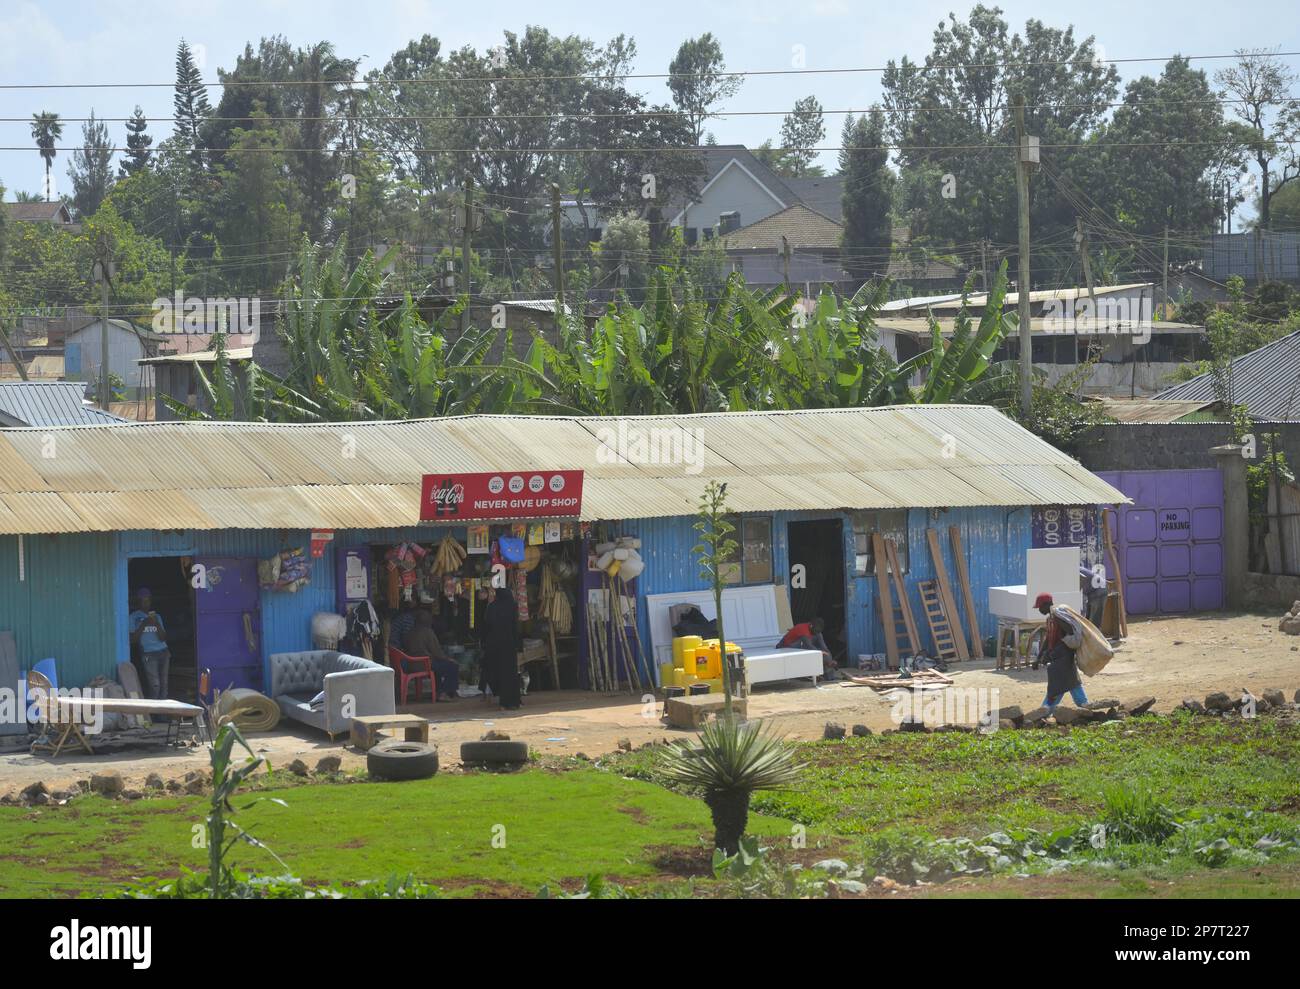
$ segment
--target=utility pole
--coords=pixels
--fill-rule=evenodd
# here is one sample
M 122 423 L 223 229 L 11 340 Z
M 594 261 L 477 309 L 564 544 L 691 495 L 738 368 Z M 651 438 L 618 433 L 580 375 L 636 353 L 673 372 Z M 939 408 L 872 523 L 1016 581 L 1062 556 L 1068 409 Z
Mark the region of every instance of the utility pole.
M 1081 217 L 1077 217 L 1075 238 L 1079 251 L 1089 297 L 1089 314 L 1094 334 L 1097 323 L 1097 313 L 1094 281 L 1091 266 L 1089 244 L 1086 228 Z M 1074 322 L 1075 328 L 1075 363 L 1078 364 L 1078 355 L 1077 342 L 1078 333 L 1077 318 Z
M 471 239 L 473 231 L 473 179 L 468 174 L 464 181 L 464 209 L 461 253 L 462 269 L 461 278 L 462 294 L 465 300 L 460 319 L 460 327 L 462 335 L 467 331 L 470 305 L 471 280 L 470 261 Z
M 988 293 L 990 284 L 987 254 L 988 242 L 988 238 L 983 238 L 980 242 L 982 281 L 981 287 L 984 293 Z
M 1030 287 L 1030 230 L 1029 183 L 1030 167 L 1039 161 L 1038 139 L 1025 136 L 1024 96 L 1017 92 L 1014 103 L 1014 118 L 1016 138 L 1016 171 L 1018 214 L 1018 302 L 1021 378 L 1021 412 L 1027 417 L 1032 409 L 1032 349 Z
M 564 306 L 563 250 L 561 218 L 560 191 L 558 183 L 552 183 L 552 233 L 555 271 L 554 275 L 557 304 L 557 325 L 562 316 L 561 310 Z
M 1161 311 L 1161 319 L 1167 321 L 1168 317 L 1169 292 L 1168 287 L 1169 265 L 1169 227 L 1167 210 L 1167 219 L 1164 227 L 1163 250 L 1163 288 L 1162 292 L 1163 300 Z
M 790 265 L 791 249 L 787 237 L 783 234 L 781 238 L 782 244 L 783 272 L 783 280 L 786 287 L 788 288 L 790 281 Z
M 100 379 L 100 408 L 105 411 L 109 411 L 111 394 L 109 376 L 109 343 L 108 300 L 109 280 L 112 274 L 112 262 L 105 257 L 95 262 L 94 269 L 94 277 L 100 283 L 101 306 L 101 356 Z
M 15 366 L 21 380 L 26 381 L 28 380 L 26 368 L 13 346 L 7 333 L 4 323 L 4 317 L 0 315 L 0 343 L 8 353 Z

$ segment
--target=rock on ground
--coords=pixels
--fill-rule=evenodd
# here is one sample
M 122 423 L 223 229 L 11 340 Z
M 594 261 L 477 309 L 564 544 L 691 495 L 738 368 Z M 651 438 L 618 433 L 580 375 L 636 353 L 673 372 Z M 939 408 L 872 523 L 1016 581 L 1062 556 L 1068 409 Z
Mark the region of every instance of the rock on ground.
M 114 797 L 122 793 L 124 789 L 124 784 L 121 774 L 115 771 L 92 774 L 90 781 L 90 791 L 104 796 Z

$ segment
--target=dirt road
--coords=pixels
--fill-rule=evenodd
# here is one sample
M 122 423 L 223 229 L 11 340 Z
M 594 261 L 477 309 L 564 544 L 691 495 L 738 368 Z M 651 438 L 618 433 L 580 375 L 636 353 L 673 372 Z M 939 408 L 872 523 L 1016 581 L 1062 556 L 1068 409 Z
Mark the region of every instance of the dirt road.
M 1203 698 L 1208 692 L 1246 687 L 1257 695 L 1269 688 L 1281 688 L 1290 700 L 1300 686 L 1300 639 L 1277 631 L 1277 617 L 1260 614 L 1217 614 L 1130 622 L 1130 636 L 1101 675 L 1084 680 L 1089 697 L 1134 700 L 1154 694 L 1158 711 L 1166 711 L 1188 697 Z M 548 755 L 599 755 L 615 750 L 623 738 L 636 745 L 686 734 L 663 726 L 656 706 L 628 696 L 606 697 L 580 692 L 545 692 L 529 695 L 522 710 L 505 714 L 475 699 L 409 708 L 432 721 L 431 738 L 442 750 L 444 763 L 456 762 L 459 742 L 476 739 L 492 727 Z M 792 738 L 818 738 L 827 721 L 867 725 L 877 731 L 893 726 L 894 701 L 866 688 L 829 682 L 813 689 L 805 681 L 790 685 L 758 688 L 750 699 L 749 716 L 774 719 Z M 164 749 L 155 742 L 93 757 L 64 755 L 57 762 L 20 751 L 0 753 L 0 794 L 13 792 L 38 779 L 53 788 L 87 778 L 91 772 L 115 769 L 134 787 L 153 771 L 169 779 L 207 766 L 206 750 Z M 994 692 L 976 695 L 997 706 L 1019 705 L 1027 710 L 1042 703 L 1046 678 L 1044 671 L 996 672 L 990 660 L 953 666 L 954 687 Z M 364 755 L 305 728 L 282 725 L 275 731 L 249 737 L 256 750 L 278 768 L 300 758 L 312 767 L 322 755 L 341 755 L 346 768 L 364 765 Z

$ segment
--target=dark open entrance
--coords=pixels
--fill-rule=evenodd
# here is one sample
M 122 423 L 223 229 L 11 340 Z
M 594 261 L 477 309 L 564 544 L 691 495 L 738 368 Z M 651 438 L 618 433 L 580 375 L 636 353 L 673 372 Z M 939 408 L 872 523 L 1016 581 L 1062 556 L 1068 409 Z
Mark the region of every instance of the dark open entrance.
M 815 617 L 822 617 L 826 624 L 824 636 L 835 660 L 842 666 L 847 656 L 847 641 L 845 631 L 845 571 L 842 521 L 837 518 L 788 522 L 789 560 L 792 575 L 790 596 L 792 617 L 796 624 L 809 621 Z M 801 587 L 796 568 L 803 565 Z
M 190 557 L 137 557 L 128 561 L 129 601 L 122 604 L 130 611 L 136 610 L 136 591 L 143 586 L 149 588 L 152 594 L 152 606 L 162 620 L 167 633 L 167 643 L 171 656 L 168 692 L 173 699 L 194 703 L 197 697 L 197 670 L 195 646 L 195 605 L 189 578 Z M 139 656 L 133 647 L 131 658 L 139 673 Z M 141 684 L 146 683 L 141 675 Z

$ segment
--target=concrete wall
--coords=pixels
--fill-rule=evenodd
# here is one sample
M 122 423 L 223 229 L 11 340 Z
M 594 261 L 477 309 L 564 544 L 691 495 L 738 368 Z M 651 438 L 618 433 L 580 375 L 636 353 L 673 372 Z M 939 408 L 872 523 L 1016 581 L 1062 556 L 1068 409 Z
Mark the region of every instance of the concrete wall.
M 1169 378 L 1181 365 L 1177 363 L 1158 362 L 1150 363 L 1139 361 L 1136 365 L 1102 362 L 1093 365 L 1082 387 L 1083 392 L 1088 395 L 1121 398 L 1135 397 L 1140 398 L 1149 397 L 1169 386 Z M 1036 366 L 1047 373 L 1048 381 L 1053 384 L 1078 371 L 1078 364 L 1044 364 L 1036 362 Z
M 1163 424 L 1115 424 L 1099 427 L 1081 443 L 1077 455 L 1083 465 L 1092 470 L 1145 470 L 1211 468 L 1219 466 L 1217 459 L 1209 452 L 1211 448 L 1233 442 L 1232 427 L 1229 423 L 1167 423 Z M 1290 464 L 1300 464 L 1300 423 L 1286 423 L 1277 425 L 1279 443 Z M 1256 432 L 1258 453 L 1264 454 L 1263 440 L 1269 431 L 1265 426 Z
M 1244 589 L 1243 596 L 1246 607 L 1253 611 L 1276 609 L 1279 616 L 1295 602 L 1300 600 L 1300 577 L 1246 572 L 1244 580 Z

